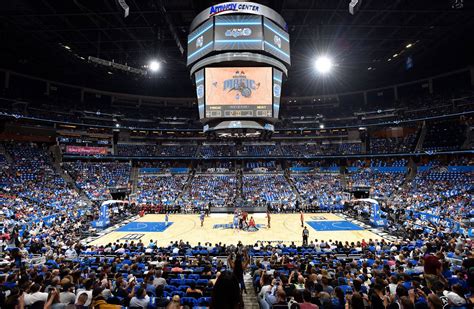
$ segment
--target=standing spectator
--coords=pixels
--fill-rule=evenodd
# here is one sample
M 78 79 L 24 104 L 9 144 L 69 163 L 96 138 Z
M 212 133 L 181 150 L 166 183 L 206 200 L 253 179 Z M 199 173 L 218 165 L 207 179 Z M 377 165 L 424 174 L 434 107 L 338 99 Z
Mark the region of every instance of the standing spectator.
M 229 255 L 228 260 L 229 265 L 231 268 L 236 278 L 238 279 L 241 290 L 243 290 L 247 295 L 247 292 L 244 281 L 244 273 L 248 266 L 250 262 L 250 259 L 246 250 L 242 254 L 238 253 L 236 255 L 235 261 L 232 260 L 232 255 Z
M 211 299 L 210 309 L 239 309 L 244 308 L 243 300 L 242 299 L 238 280 L 235 275 L 231 272 L 225 270 L 218 278 L 214 287 L 212 291 L 212 301 Z
M 302 232 L 303 244 L 303 246 L 307 246 L 308 245 L 309 231 L 306 226 L 305 226 Z

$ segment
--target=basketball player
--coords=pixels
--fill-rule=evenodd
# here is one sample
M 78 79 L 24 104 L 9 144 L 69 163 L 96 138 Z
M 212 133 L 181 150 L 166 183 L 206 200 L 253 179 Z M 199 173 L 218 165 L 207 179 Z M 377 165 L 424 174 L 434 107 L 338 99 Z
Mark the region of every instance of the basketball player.
M 300 217 L 301 223 L 301 227 L 304 227 L 304 216 L 303 211 L 300 211 Z
M 271 210 L 267 209 L 267 227 L 270 228 L 271 228 L 271 218 L 270 211 Z
M 204 220 L 205 216 L 205 212 L 203 211 L 201 211 L 200 215 L 201 227 L 203 227 Z
M 233 228 L 236 230 L 240 229 L 239 228 L 239 216 L 237 212 L 234 214 L 233 223 Z
M 165 226 L 168 226 L 169 216 L 168 212 L 166 212 L 165 215 Z

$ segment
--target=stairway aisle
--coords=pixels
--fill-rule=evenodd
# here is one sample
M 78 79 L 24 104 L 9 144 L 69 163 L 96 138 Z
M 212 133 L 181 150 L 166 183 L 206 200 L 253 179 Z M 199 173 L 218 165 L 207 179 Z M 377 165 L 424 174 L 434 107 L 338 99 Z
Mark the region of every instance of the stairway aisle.
M 247 309 L 259 309 L 258 301 L 257 300 L 257 296 L 253 288 L 252 278 L 250 274 L 245 274 L 244 277 L 244 282 L 247 290 L 247 294 L 243 293 L 244 308 Z

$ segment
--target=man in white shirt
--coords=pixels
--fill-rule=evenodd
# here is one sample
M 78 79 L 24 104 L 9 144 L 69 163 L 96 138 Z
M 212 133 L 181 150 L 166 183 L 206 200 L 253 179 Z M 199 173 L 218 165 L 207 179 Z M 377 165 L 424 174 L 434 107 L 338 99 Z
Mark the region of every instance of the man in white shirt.
M 77 257 L 77 253 L 73 248 L 69 247 L 66 251 L 65 254 L 66 258 L 71 259 L 75 258 Z
M 92 302 L 93 294 L 92 288 L 93 282 L 91 279 L 87 279 L 84 284 L 85 289 L 78 289 L 76 292 L 76 302 L 75 300 L 76 304 L 78 300 L 80 295 L 84 293 L 87 294 L 87 300 L 84 305 L 86 306 L 90 306 L 91 302 Z
M 46 304 L 48 297 L 48 293 L 46 293 L 40 292 L 40 285 L 35 283 L 30 287 L 29 292 L 24 294 L 24 298 L 25 306 L 30 306 L 37 302 L 45 302 Z

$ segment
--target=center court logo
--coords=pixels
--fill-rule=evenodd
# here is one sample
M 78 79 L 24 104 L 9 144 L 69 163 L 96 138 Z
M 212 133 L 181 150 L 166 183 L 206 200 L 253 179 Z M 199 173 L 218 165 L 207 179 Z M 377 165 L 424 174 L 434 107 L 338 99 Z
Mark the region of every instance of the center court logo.
M 224 80 L 223 90 L 229 92 L 236 91 L 236 99 L 239 100 L 241 96 L 246 98 L 250 98 L 253 90 L 257 90 L 260 86 L 260 84 L 254 80 L 248 79 L 244 71 L 237 71 L 231 79 Z M 213 84 L 216 86 L 218 84 Z
M 233 224 L 229 223 L 227 224 L 215 224 L 213 225 L 213 229 L 234 229 L 233 226 Z M 266 225 L 264 224 L 256 224 L 256 227 L 257 229 L 266 228 Z M 248 232 L 257 232 L 255 231 L 249 230 Z

